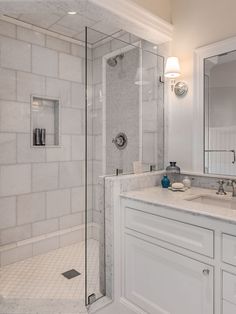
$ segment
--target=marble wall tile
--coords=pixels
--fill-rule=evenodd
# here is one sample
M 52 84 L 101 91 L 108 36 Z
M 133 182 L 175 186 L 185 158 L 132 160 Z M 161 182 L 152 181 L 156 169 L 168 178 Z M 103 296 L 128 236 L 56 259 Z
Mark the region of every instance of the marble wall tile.
M 72 212 L 81 212 L 85 210 L 85 187 L 81 186 L 82 187 L 73 188 L 71 192 Z
M 70 54 L 70 48 L 71 44 L 70 43 L 65 41 L 58 38 L 53 37 L 49 36 L 46 36 L 46 47 L 48 48 L 62 52 L 66 52 L 64 53 Z
M 18 226 L 11 228 L 5 229 L 1 231 L 1 245 L 10 243 L 27 239 L 31 237 L 31 225 L 29 224 L 25 224 L 27 225 Z
M 61 138 L 61 146 L 59 147 L 46 148 L 46 160 L 47 162 L 56 161 L 67 161 L 71 160 L 71 136 L 69 135 L 62 135 Z
M 45 197 L 45 193 L 32 193 L 34 194 L 19 195 L 17 198 L 17 223 L 18 225 L 22 225 L 39 221 L 44 220 L 46 216 L 45 201 L 46 201 Z
M 14 197 L 6 197 L 0 199 L 0 218 L 1 216 L 0 223 L 0 229 L 4 229 L 15 226 L 16 224 L 16 198 Z
M 30 73 L 31 69 L 31 45 L 28 43 L 9 38 L 0 36 L 1 52 L 0 61 L 1 59 L 1 66 L 12 69 L 25 71 Z
M 72 42 L 71 49 L 71 54 L 76 57 L 85 58 L 85 47 L 80 45 L 74 44 Z M 91 60 L 92 58 L 92 50 L 93 50 L 92 48 L 88 48 L 87 51 L 87 58 Z
M 12 164 L 16 163 L 16 134 L 12 133 L 0 133 L 0 163 L 1 165 L 6 164 Z
M 70 107 L 71 105 L 71 82 L 57 79 L 51 78 L 46 78 L 46 92 L 47 96 L 53 97 L 55 98 L 59 98 L 60 101 L 60 105 L 64 107 Z
M 21 133 L 23 134 L 17 134 L 17 162 L 20 163 L 42 162 L 44 162 L 46 158 L 45 149 L 33 147 L 31 145 L 32 140 L 30 134 L 25 134 Z
M 53 190 L 58 188 L 58 163 L 40 163 L 36 164 L 32 164 L 32 188 L 33 192 L 43 191 L 48 190 Z
M 60 165 L 59 172 L 60 172 L 59 176 L 60 180 L 59 184 L 60 188 L 66 188 L 80 186 L 83 182 L 84 174 L 83 163 L 79 161 L 74 161 L 72 162 L 61 162 Z
M 16 71 L 11 70 L 7 69 L 0 68 L 0 87 L 1 85 L 0 92 L 0 99 L 9 100 L 16 100 Z
M 2 20 L 0 22 L 0 35 L 2 35 L 14 38 L 16 37 L 16 25 L 13 24 Z
M 61 235 L 60 238 L 60 247 L 64 247 L 65 246 L 74 244 L 84 240 L 85 234 L 85 233 L 84 229 L 80 229 L 66 234 Z
M 71 92 L 72 102 L 72 106 L 73 108 L 77 108 L 84 109 L 85 107 L 85 85 L 80 83 L 75 83 L 73 82 L 71 86 Z
M 60 217 L 59 221 L 60 229 L 65 229 L 80 225 L 82 225 L 84 223 L 85 219 L 85 212 L 78 212 L 78 213 L 65 216 L 61 217 Z
M 55 191 L 51 191 L 46 193 L 47 201 L 46 209 L 47 215 L 47 219 L 64 216 L 69 214 L 70 212 L 70 190 L 57 190 Z
M 100 58 L 98 58 L 93 61 L 93 84 L 101 84 L 102 82 L 102 59 Z
M 66 54 L 60 53 L 59 58 L 59 76 L 61 79 L 78 82 L 81 83 L 82 81 L 82 62 L 81 58 L 79 58 Z
M 35 236 L 39 236 L 41 235 L 50 233 L 58 230 L 59 228 L 59 220 L 57 219 L 49 219 L 51 220 L 46 220 L 38 222 L 33 223 L 32 226 L 32 235 Z
M 29 165 L 7 165 L 5 166 L 1 166 L 0 177 L 0 195 L 3 196 L 17 195 L 31 192 L 31 166 Z
M 58 75 L 58 54 L 56 51 L 38 46 L 33 45 L 32 48 L 32 71 L 33 73 L 47 76 L 52 77 L 57 77 Z
M 62 108 L 61 111 L 61 117 L 62 123 L 61 121 L 62 127 L 61 125 L 62 133 L 67 134 L 81 134 L 83 131 L 83 114 L 82 110 L 72 109 L 66 108 Z
M 31 96 L 34 95 L 45 95 L 45 78 L 41 76 L 32 74 L 31 73 L 21 72 L 17 72 L 17 100 L 19 101 L 28 102 L 28 104 L 31 100 Z
M 1 253 L 1 266 L 3 266 L 23 260 L 28 258 L 32 256 L 32 244 L 21 247 L 15 248 L 11 250 L 6 251 Z
M 85 136 L 83 135 L 73 135 L 72 138 L 72 160 L 84 160 L 85 156 Z
M 33 244 L 33 256 L 34 256 L 47 253 L 48 252 L 59 248 L 59 238 L 57 237 L 51 237 L 53 238 L 44 239 L 46 240 L 39 241 Z
M 85 107 L 84 98 L 84 56 L 85 48 L 73 44 L 73 52 L 71 56 L 71 44 L 60 39 L 53 38 L 44 34 L 5 22 L 0 21 L 0 42 L 1 46 L 0 67 L 0 180 L 0 229 L 3 233 L 4 244 L 10 241 L 15 244 L 23 239 L 48 234 L 58 230 L 77 226 L 84 223 L 84 191 L 82 185 L 84 181 L 84 145 L 83 140 L 79 141 L 77 137 L 84 138 L 84 111 Z M 30 121 L 30 103 L 32 94 L 34 95 L 57 98 L 61 99 L 61 146 L 55 148 L 45 147 L 31 148 Z M 25 244 L 21 251 L 13 250 L 2 255 L 4 265 L 18 260 L 17 253 L 20 260 L 32 256 L 32 245 L 25 249 Z M 61 238 L 62 245 L 84 239 L 84 230 Z M 34 254 L 40 254 L 58 246 L 46 241 L 33 247 Z M 40 127 L 47 126 L 48 139 L 53 117 L 51 110 L 46 116 L 41 115 L 39 121 Z M 92 223 L 92 187 L 90 187 L 90 195 L 88 219 Z M 92 59 L 92 54 L 90 48 L 87 55 Z M 74 146 L 72 151 L 72 137 Z M 91 61 L 89 67 L 91 73 Z M 90 145 L 92 152 L 92 140 Z
M 39 32 L 25 28 L 18 26 L 17 27 L 17 39 L 22 40 L 20 41 L 25 41 L 30 43 L 42 46 L 45 46 L 45 35 Z
M 24 132 L 29 133 L 30 131 L 30 109 L 29 105 L 30 104 L 5 101 L 0 101 L 0 131 L 7 132 Z

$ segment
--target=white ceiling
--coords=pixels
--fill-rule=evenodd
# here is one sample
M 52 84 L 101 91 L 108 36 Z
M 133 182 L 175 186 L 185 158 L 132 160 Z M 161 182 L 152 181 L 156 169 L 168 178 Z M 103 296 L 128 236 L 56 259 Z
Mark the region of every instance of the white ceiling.
M 50 30 L 60 34 L 84 41 L 84 30 L 85 26 L 90 27 L 101 33 L 93 32 L 88 32 L 88 42 L 93 44 L 109 35 L 113 35 L 121 30 L 114 16 L 109 12 L 93 4 L 87 0 L 44 0 L 39 1 L 35 0 L 27 0 L 23 1 L 19 0 L 0 0 L 0 13 L 30 24 Z M 77 15 L 68 15 L 67 11 L 76 11 Z

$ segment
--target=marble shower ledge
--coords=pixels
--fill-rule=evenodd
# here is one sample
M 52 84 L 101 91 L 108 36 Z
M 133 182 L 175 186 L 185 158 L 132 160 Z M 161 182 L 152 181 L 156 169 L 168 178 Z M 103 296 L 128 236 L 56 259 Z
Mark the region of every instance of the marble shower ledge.
M 236 224 L 236 210 L 221 207 L 212 205 L 207 205 L 185 200 L 186 198 L 197 195 L 211 195 L 216 196 L 216 190 L 205 189 L 201 188 L 193 187 L 185 192 L 173 192 L 167 189 L 164 189 L 160 187 L 152 187 L 145 189 L 127 192 L 128 193 L 121 193 L 121 197 L 127 199 L 138 201 L 148 204 L 160 206 L 183 212 L 189 213 L 195 215 L 203 216 L 231 223 Z M 231 194 L 226 194 L 228 195 L 223 197 L 227 200 L 232 199 Z M 149 209 L 152 214 L 156 213 L 155 207 Z M 221 196 L 218 197 L 221 198 Z

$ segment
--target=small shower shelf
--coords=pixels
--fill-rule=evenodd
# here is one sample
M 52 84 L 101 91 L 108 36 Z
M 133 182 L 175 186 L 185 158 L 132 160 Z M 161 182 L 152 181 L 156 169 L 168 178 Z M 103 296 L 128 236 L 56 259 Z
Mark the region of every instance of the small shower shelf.
M 33 95 L 31 98 L 31 147 L 35 148 L 39 148 L 48 147 L 46 148 L 55 147 L 60 147 L 60 127 L 59 129 L 60 123 L 60 103 L 59 99 L 44 97 Z

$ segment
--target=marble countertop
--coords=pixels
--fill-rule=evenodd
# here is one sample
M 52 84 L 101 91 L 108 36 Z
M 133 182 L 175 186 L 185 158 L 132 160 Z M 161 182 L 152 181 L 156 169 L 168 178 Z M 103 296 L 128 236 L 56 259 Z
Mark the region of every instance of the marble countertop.
M 205 189 L 201 188 L 193 187 L 184 192 L 174 192 L 164 188 L 155 186 L 157 187 L 153 187 L 135 191 L 130 191 L 126 193 L 122 193 L 121 196 L 123 198 L 140 201 L 146 203 L 154 205 L 158 205 L 194 214 L 195 215 L 200 215 L 209 217 L 225 221 L 232 223 L 236 223 L 236 197 L 232 199 L 231 193 L 229 193 L 225 196 L 216 195 L 216 190 Z M 235 202 L 235 209 L 213 205 L 208 205 L 187 200 L 187 199 L 198 195 L 200 196 L 205 195 L 209 195 L 215 198 L 223 200 Z

